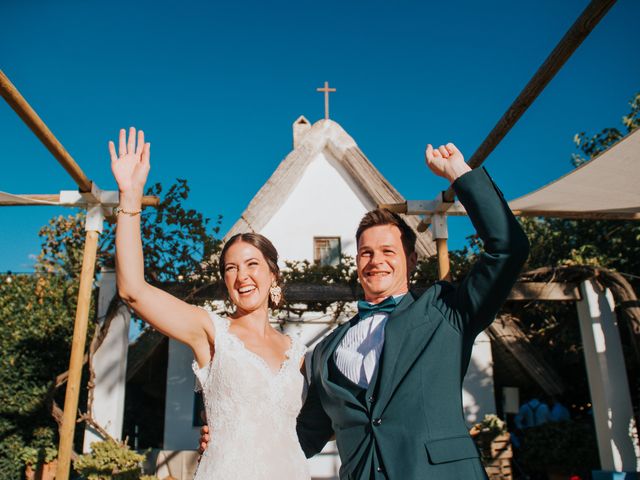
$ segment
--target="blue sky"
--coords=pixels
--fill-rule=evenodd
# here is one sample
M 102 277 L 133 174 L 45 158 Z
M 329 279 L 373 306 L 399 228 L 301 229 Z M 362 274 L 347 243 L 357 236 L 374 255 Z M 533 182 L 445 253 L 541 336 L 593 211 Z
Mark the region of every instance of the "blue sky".
M 193 190 L 188 204 L 213 218 L 224 215 L 223 230 L 230 227 L 292 146 L 291 124 L 301 113 L 313 122 L 323 117 L 323 97 L 314 90 L 327 80 L 338 89 L 331 100 L 331 115 L 355 140 L 378 169 L 408 199 L 431 199 L 447 185 L 427 172 L 422 155 L 426 143 L 456 142 L 468 159 L 588 3 L 576 0 L 524 2 L 502 1 L 339 1 L 130 2 L 30 1 L 4 0 L 0 7 L 0 66 L 89 176 L 103 189 L 114 189 L 106 146 L 120 128 L 133 125 L 144 129 L 153 145 L 150 182 L 172 183 L 176 177 L 186 178 Z M 630 99 L 640 89 L 639 20 L 640 1 L 619 0 L 484 165 L 509 199 L 517 197 L 571 170 L 572 137 L 578 131 L 597 132 L 603 127 L 618 126 Z M 5 103 L 0 101 L 1 190 L 16 193 L 52 193 L 76 187 L 65 172 Z M 31 256 L 39 251 L 38 228 L 65 209 L 44 207 L 0 208 L 0 271 L 31 271 Z M 452 248 L 463 246 L 471 228 L 466 219 L 452 219 L 450 230 Z

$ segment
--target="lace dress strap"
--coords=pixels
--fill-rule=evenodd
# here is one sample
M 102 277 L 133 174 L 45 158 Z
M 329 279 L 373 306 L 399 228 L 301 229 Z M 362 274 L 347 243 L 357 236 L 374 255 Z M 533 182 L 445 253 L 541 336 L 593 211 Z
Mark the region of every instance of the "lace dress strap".
M 224 345 L 228 337 L 228 331 L 229 323 L 228 319 L 220 317 L 220 316 L 213 312 L 207 311 L 207 312 L 214 327 L 214 351 L 219 352 L 219 347 L 224 348 Z M 211 359 L 202 367 L 200 367 L 194 358 L 192 365 L 192 369 L 196 378 L 195 392 L 199 392 L 205 389 L 212 370 L 213 359 Z
M 292 343 L 288 353 L 288 357 L 290 362 L 297 368 L 299 368 L 301 360 L 307 350 L 306 344 L 301 340 L 299 335 L 289 335 Z

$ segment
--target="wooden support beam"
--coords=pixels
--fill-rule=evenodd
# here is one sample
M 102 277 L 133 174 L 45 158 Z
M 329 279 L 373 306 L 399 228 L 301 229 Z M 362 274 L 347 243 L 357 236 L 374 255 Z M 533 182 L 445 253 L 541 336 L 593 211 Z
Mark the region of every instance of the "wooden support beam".
M 578 285 L 574 283 L 552 282 L 517 282 L 508 296 L 508 300 L 515 301 L 530 301 L 534 300 L 547 301 L 576 301 L 581 299 Z
M 513 215 L 521 217 L 535 217 L 558 218 L 570 219 L 613 220 L 640 220 L 640 213 L 632 212 L 608 212 L 586 211 L 559 211 L 537 210 L 512 210 Z M 466 216 L 467 214 L 463 206 L 457 202 L 445 204 L 450 206 L 445 210 L 433 207 L 438 203 L 435 201 L 428 201 L 416 200 L 390 204 L 379 204 L 377 208 L 383 208 L 400 214 L 413 215 L 426 215 L 428 216 L 440 213 L 444 213 L 448 216 Z
M 91 182 L 75 161 L 41 119 L 3 72 L 0 69 L 0 94 L 53 155 L 74 180 L 82 192 L 87 192 L 91 191 Z
M 15 194 L 8 199 L 0 199 L 0 207 L 3 206 L 81 206 L 67 203 L 60 203 L 60 194 Z M 159 198 L 155 196 L 143 196 L 142 201 L 142 207 L 159 205 Z
M 468 164 L 473 168 L 479 167 L 502 140 L 553 78 L 584 40 L 614 4 L 616 0 L 592 0 L 550 54 L 483 142 L 470 158 Z M 453 189 L 449 187 L 444 196 L 445 201 L 452 201 L 455 195 Z
M 55 479 L 65 480 L 69 478 L 71 455 L 73 447 L 73 439 L 75 430 L 81 380 L 83 360 L 86 341 L 88 321 L 91 299 L 99 234 L 97 231 L 87 231 L 84 250 L 72 344 L 69 371 L 64 404 L 64 410 L 60 432 L 57 469 Z
M 498 342 L 494 347 L 506 350 L 512 358 L 544 391 L 548 395 L 560 395 L 566 391 L 566 385 L 553 367 L 548 364 L 538 350 L 532 346 L 528 338 L 516 323 L 516 319 L 508 315 L 499 315 L 492 324 L 488 327 L 487 332 L 492 341 Z M 509 364 L 508 369 L 512 370 L 514 366 Z
M 363 298 L 363 291 L 359 285 L 355 286 L 332 284 L 327 285 L 307 284 L 297 283 L 283 286 L 284 296 L 288 303 L 355 301 Z M 508 296 L 509 301 L 576 301 L 581 299 L 577 284 L 573 283 L 551 282 L 517 282 Z M 181 298 L 189 296 L 190 300 L 195 302 L 207 300 L 223 300 L 227 298 L 226 290 L 224 284 L 215 284 L 199 289 L 196 294 L 192 294 L 188 287 L 179 283 L 167 283 L 155 285 Z M 411 290 L 421 293 L 425 291 L 427 287 L 415 287 Z
M 400 214 L 407 214 L 408 212 L 408 208 L 406 200 L 405 202 L 386 204 L 379 204 L 378 203 L 377 208 L 389 210 L 389 211 Z

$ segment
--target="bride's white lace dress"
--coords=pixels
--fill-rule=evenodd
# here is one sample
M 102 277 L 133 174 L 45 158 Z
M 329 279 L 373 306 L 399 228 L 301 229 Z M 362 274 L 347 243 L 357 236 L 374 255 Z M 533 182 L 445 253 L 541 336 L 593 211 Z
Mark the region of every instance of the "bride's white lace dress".
M 215 348 L 213 360 L 200 369 L 195 362 L 193 366 L 197 381 L 197 389 L 202 389 L 211 439 L 197 469 L 195 480 L 306 480 L 310 478 L 306 459 L 296 436 L 296 418 L 301 408 L 304 379 L 299 369 L 300 361 L 306 350 L 305 344 L 291 336 L 291 346 L 287 352 L 286 359 L 277 372 L 273 371 L 261 357 L 246 348 L 241 340 L 229 331 L 229 320 L 210 312 L 215 331 Z

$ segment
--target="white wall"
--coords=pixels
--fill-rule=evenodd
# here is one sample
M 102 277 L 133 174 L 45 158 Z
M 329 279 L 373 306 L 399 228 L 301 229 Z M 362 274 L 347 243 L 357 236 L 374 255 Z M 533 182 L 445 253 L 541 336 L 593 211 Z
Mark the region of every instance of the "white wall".
M 297 185 L 293 190 L 284 204 L 268 222 L 260 232 L 271 240 L 278 250 L 281 259 L 290 260 L 313 260 L 313 236 L 337 236 L 341 238 L 342 252 L 355 257 L 355 234 L 360 218 L 374 206 L 365 205 L 341 174 L 334 160 L 325 153 L 318 153 L 311 162 Z
M 102 344 L 93 357 L 94 379 L 94 398 L 91 413 L 95 421 L 107 431 L 114 439 L 121 439 L 123 426 L 125 397 L 128 339 L 130 316 L 129 309 L 121 305 L 117 312 L 112 319 L 106 336 Z M 115 271 L 108 269 L 102 269 L 98 297 L 98 318 L 101 325 L 105 320 L 109 306 L 116 293 L 116 284 Z M 85 429 L 83 452 L 89 452 L 91 443 L 103 440 L 102 435 L 92 427 L 87 425 Z
M 496 414 L 493 375 L 493 363 L 490 339 L 486 333 L 482 332 L 475 340 L 470 364 L 465 378 L 463 384 L 463 406 L 465 419 L 470 427 L 473 423 L 482 421 L 485 414 Z

